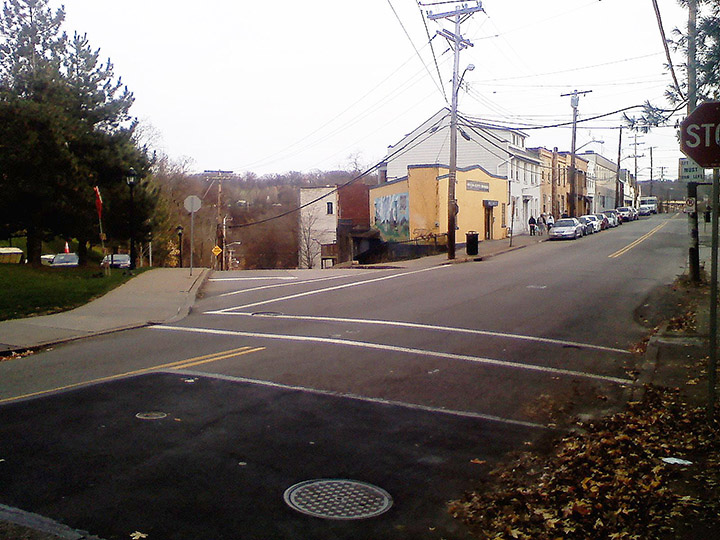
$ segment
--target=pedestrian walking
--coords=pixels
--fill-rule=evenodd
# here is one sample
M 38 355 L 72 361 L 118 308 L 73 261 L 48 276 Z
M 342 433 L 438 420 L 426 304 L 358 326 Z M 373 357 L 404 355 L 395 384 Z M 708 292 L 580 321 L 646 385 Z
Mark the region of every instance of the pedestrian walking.
M 548 214 L 546 218 L 547 228 L 548 226 L 548 231 L 553 227 L 554 223 L 554 218 L 552 214 Z
M 537 223 L 535 218 L 531 215 L 528 222 L 529 223 L 530 233 L 531 236 L 535 235 L 536 231 L 536 225 Z
M 542 214 L 538 217 L 537 222 L 538 235 L 543 235 L 545 230 L 545 219 L 544 214 Z

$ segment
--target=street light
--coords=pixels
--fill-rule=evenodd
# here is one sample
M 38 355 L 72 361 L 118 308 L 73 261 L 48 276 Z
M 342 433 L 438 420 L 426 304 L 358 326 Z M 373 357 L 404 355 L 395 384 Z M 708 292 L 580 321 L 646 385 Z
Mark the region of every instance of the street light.
M 592 140 L 589 141 L 585 143 L 578 148 L 576 149 L 576 153 L 581 149 L 588 145 L 593 143 L 604 144 L 604 142 L 605 141 L 592 139 Z
M 135 233 L 134 188 L 137 182 L 137 174 L 134 168 L 130 168 L 126 180 L 130 190 L 130 265 L 129 269 L 134 270 L 136 266 Z
M 177 225 L 176 231 L 178 236 L 179 252 L 179 267 L 183 268 L 183 235 L 184 229 L 182 225 Z

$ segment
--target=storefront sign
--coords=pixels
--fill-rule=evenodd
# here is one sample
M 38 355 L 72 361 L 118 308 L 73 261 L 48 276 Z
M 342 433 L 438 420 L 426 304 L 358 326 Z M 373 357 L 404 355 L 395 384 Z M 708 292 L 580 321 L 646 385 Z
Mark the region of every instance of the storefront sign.
M 466 189 L 469 191 L 490 192 L 490 186 L 488 182 L 485 182 L 468 180 L 466 182 Z

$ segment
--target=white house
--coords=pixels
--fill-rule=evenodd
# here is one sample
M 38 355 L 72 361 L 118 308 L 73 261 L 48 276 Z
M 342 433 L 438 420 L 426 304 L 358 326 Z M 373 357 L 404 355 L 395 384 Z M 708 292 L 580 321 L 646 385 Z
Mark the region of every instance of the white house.
M 608 209 L 612 209 L 622 205 L 616 204 L 617 168 L 617 163 L 592 151 L 588 151 L 578 155 L 588 162 L 587 175 L 587 196 L 591 199 L 590 206 L 591 212 L 596 213 Z
M 531 215 L 537 217 L 540 212 L 541 163 L 538 158 L 525 148 L 526 134 L 519 130 L 491 123 L 463 114 L 458 114 L 458 127 L 457 164 L 459 169 L 474 167 L 481 167 L 489 172 L 509 179 L 507 199 L 503 201 L 507 208 L 502 218 L 503 225 L 508 231 L 512 225 L 514 235 L 528 230 L 528 220 Z M 450 161 L 450 109 L 444 108 L 389 148 L 384 161 L 385 170 L 381 172 L 381 181 L 390 181 L 406 177 L 410 166 L 425 165 L 438 165 L 447 167 Z
M 328 246 L 337 243 L 337 223 L 338 201 L 337 186 L 315 187 L 301 188 L 299 195 L 301 209 L 299 213 L 299 255 L 298 268 L 323 268 L 322 246 Z

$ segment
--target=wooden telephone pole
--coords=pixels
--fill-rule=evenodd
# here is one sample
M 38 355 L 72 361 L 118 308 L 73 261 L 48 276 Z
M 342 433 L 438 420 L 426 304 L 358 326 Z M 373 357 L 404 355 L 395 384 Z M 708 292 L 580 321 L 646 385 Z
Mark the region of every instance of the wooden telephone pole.
M 439 13 L 427 12 L 428 19 L 433 20 L 447 19 L 454 22 L 454 33 L 447 30 L 438 31 L 438 34 L 446 38 L 449 42 L 454 51 L 454 63 L 452 85 L 451 116 L 450 155 L 448 187 L 448 230 L 447 235 L 448 259 L 455 259 L 456 229 L 456 219 L 458 211 L 456 196 L 457 156 L 457 105 L 459 88 L 462 77 L 458 77 L 459 71 L 460 51 L 474 45 L 462 37 L 460 29 L 461 23 L 478 11 L 483 10 L 481 1 L 475 0 L 475 6 L 464 4 L 452 11 Z M 434 2 L 430 4 L 419 4 L 425 6 L 458 3 L 454 0 L 446 2 Z M 472 69 L 469 65 L 467 69 Z
M 571 96 L 571 104 L 573 111 L 573 121 L 571 147 L 571 161 L 569 173 L 570 177 L 569 213 L 571 217 L 577 217 L 577 212 L 578 194 L 576 168 L 576 132 L 579 101 L 579 96 L 593 92 L 592 90 L 584 91 L 579 91 L 575 90 L 571 93 L 565 94 L 561 94 L 561 97 Z

